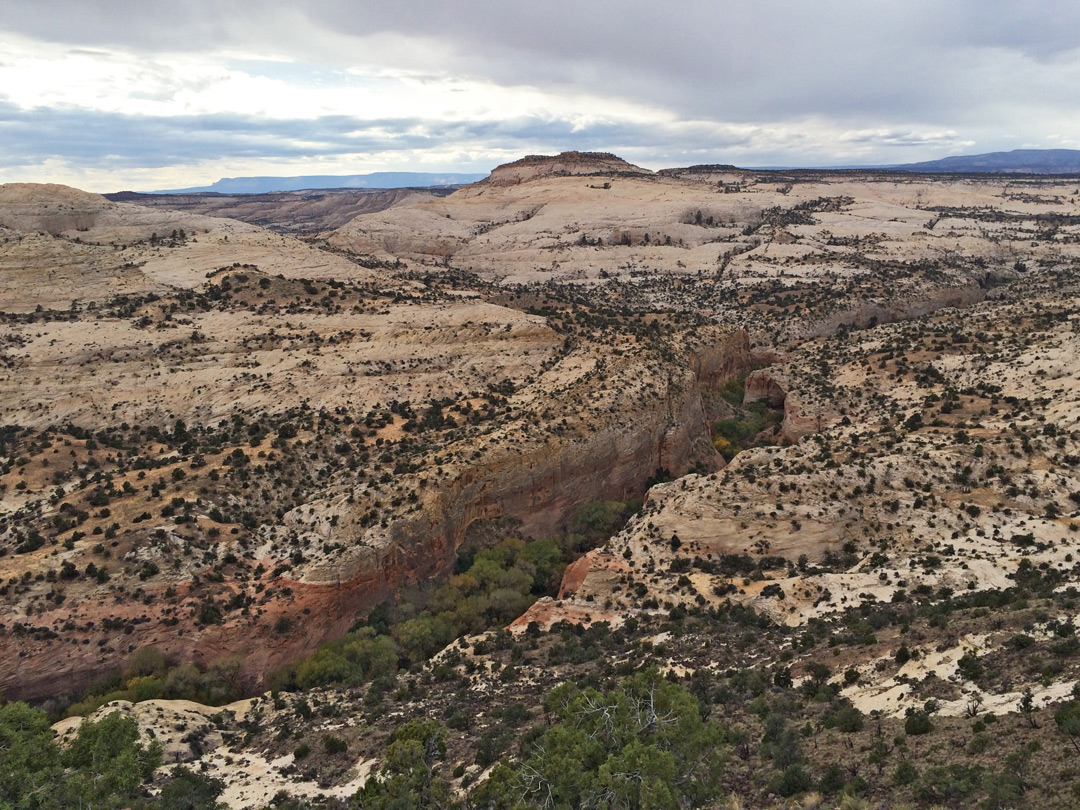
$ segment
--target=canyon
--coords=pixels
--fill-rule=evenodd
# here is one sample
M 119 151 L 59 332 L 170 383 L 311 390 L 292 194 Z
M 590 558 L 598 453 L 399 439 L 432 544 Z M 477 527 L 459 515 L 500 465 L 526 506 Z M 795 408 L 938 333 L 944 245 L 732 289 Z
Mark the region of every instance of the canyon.
M 958 723 L 970 699 L 1005 717 L 1025 687 L 1037 687 L 1043 710 L 1068 694 L 1078 670 L 1069 658 L 1051 675 L 1023 675 L 1011 657 L 994 679 L 965 684 L 955 664 L 963 655 L 1000 656 L 1020 627 L 1044 647 L 1071 610 L 1043 587 L 1040 616 L 979 623 L 977 601 L 1039 579 L 1070 601 L 1077 542 L 1076 270 L 1080 243 L 1080 198 L 1074 177 L 911 176 L 892 172 L 761 172 L 710 165 L 650 172 L 604 153 L 525 157 L 460 190 L 197 199 L 128 195 L 117 201 L 58 186 L 0 186 L 0 687 L 5 697 L 62 705 L 151 646 L 173 666 L 227 667 L 245 695 L 276 688 L 271 676 L 362 624 L 376 608 L 456 575 L 460 554 L 493 534 L 538 539 L 566 534 L 582 505 L 645 497 L 644 507 L 623 529 L 567 566 L 561 587 L 500 632 L 457 642 L 401 679 L 417 690 L 442 662 L 477 694 L 532 701 L 573 670 L 556 652 L 572 634 L 621 632 L 612 661 L 652 648 L 670 673 L 718 679 L 729 666 L 809 674 L 821 647 L 800 647 L 802 634 L 844 637 L 845 622 L 911 607 L 919 662 L 893 666 L 901 631 L 888 623 L 835 650 L 836 691 L 861 711 L 899 722 L 929 698 L 932 683 L 960 679 L 934 697 Z M 299 780 L 306 796 L 346 796 L 369 774 L 389 733 L 383 721 L 356 713 L 345 726 L 354 760 Z M 664 624 L 746 610 L 770 628 L 758 647 Z M 298 772 L 283 743 L 263 736 L 250 751 L 263 773 Z M 965 597 L 964 639 L 915 610 Z M 292 722 L 282 698 L 256 698 L 264 726 Z M 176 747 L 175 756 L 226 773 L 223 738 L 202 758 Z M 510 659 L 513 645 L 536 643 L 558 664 Z M 260 807 L 249 773 L 230 804 Z M 520 689 L 495 674 L 510 665 L 522 670 Z M 222 725 L 239 736 L 250 704 Z M 436 704 L 414 694 L 403 705 L 421 713 Z M 336 706 L 347 698 L 328 689 L 319 699 Z M 155 727 L 147 705 L 138 722 Z

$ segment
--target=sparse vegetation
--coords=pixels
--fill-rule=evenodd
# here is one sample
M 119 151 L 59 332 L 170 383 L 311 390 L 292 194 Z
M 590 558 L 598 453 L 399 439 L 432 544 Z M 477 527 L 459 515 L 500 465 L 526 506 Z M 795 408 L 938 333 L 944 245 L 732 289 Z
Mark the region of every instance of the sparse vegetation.
M 252 229 L 278 252 L 274 269 L 240 261 L 163 290 L 139 287 L 140 262 L 166 262 L 180 280 L 194 248 L 226 237 L 175 218 L 123 243 L 96 244 L 97 233 L 5 232 L 4 237 L 107 253 L 127 295 L 86 265 L 78 301 L 37 301 L 0 315 L 0 367 L 8 385 L 0 437 L 0 643 L 4 678 L 54 716 L 91 714 L 110 701 L 179 697 L 217 706 L 252 692 L 268 666 L 290 661 L 251 704 L 192 714 L 160 738 L 190 767 L 151 777 L 157 748 L 132 736 L 133 721 L 95 718 L 81 744 L 56 747 L 41 712 L 16 702 L 0 706 L 0 804 L 39 807 L 89 805 L 146 806 L 152 778 L 163 807 L 214 807 L 223 791 L 216 777 L 258 771 L 272 806 L 302 806 L 292 787 L 330 808 L 361 768 L 372 772 L 355 803 L 365 807 L 708 806 L 727 800 L 757 807 L 1072 807 L 1080 795 L 1076 612 L 1080 572 L 1080 432 L 1076 426 L 1077 194 L 1054 178 L 947 181 L 701 167 L 642 177 L 632 171 L 547 179 L 617 212 L 648 187 L 629 218 L 556 222 L 526 182 L 482 193 L 501 210 L 497 220 L 464 223 L 453 198 L 439 199 L 439 251 L 417 233 L 355 225 L 305 244 Z M 242 255 L 250 232 L 236 224 L 228 244 Z M 565 566 L 592 552 L 563 583 Z M 568 600 L 536 603 L 566 587 Z

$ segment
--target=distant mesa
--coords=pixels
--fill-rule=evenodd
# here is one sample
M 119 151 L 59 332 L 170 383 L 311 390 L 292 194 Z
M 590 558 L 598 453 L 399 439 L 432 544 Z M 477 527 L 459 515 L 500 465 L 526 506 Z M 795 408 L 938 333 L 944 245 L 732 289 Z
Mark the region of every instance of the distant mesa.
M 212 193 L 229 194 L 253 194 L 322 189 L 376 189 L 421 188 L 466 185 L 484 179 L 487 175 L 482 173 L 375 172 L 366 174 L 281 177 L 262 176 L 223 178 L 209 186 L 157 191 L 158 194 Z
M 581 175 L 621 175 L 650 176 L 653 172 L 630 163 L 612 153 L 567 151 L 556 155 L 532 155 L 498 166 L 490 174 L 468 173 L 378 172 L 352 175 L 262 176 L 223 178 L 208 186 L 156 191 L 150 194 L 214 194 L 229 195 L 338 189 L 345 190 L 377 190 L 439 188 L 451 189 L 480 182 L 495 186 L 510 186 L 541 177 Z M 1080 174 L 1080 150 L 1064 149 L 1017 149 L 1006 152 L 951 156 L 935 160 L 904 164 L 832 167 L 841 169 L 882 170 L 933 173 Z M 659 175 L 702 174 L 736 170 L 736 166 L 711 164 L 660 170 Z M 143 195 L 131 191 L 107 195 L 113 201 L 132 201 Z
M 223 178 L 208 186 L 156 191 L 151 194 L 258 194 L 336 189 L 372 190 L 416 188 L 457 187 L 484 181 L 494 187 L 516 185 L 539 177 L 606 174 L 648 176 L 654 174 L 611 153 L 568 151 L 555 155 L 532 155 L 498 166 L 490 174 L 474 173 L 379 172 L 350 175 L 320 175 L 287 177 L 261 176 Z M 1017 149 L 1007 152 L 952 156 L 936 160 L 904 164 L 865 166 L 839 166 L 834 168 L 871 170 L 878 169 L 927 173 L 1080 174 L 1080 150 L 1064 149 Z M 660 175 L 707 173 L 736 170 L 736 166 L 724 165 L 702 165 L 661 170 Z M 140 196 L 131 191 L 107 195 L 112 200 L 127 200 Z
M 740 171 L 739 168 L 731 164 L 697 164 L 686 167 L 663 169 L 657 173 L 663 175 L 675 175 L 713 174 L 723 172 Z
M 1080 150 L 1062 149 L 1019 149 L 1006 152 L 995 152 L 975 155 L 953 156 L 931 161 L 890 166 L 886 168 L 906 171 L 930 173 L 1005 173 L 1028 174 L 1080 174 Z
M 495 186 L 504 186 L 515 185 L 539 177 L 556 176 L 613 174 L 652 175 L 651 171 L 634 165 L 611 153 L 567 151 L 554 156 L 530 155 L 516 161 L 501 165 L 494 169 L 485 182 Z
M 156 191 L 152 194 L 254 194 L 335 189 L 376 190 L 385 189 L 453 187 L 485 181 L 498 186 L 514 185 L 537 177 L 552 176 L 613 174 L 652 175 L 649 170 L 636 166 L 610 153 L 567 151 L 554 156 L 531 155 L 498 167 L 489 175 L 481 173 L 443 173 L 387 172 L 340 176 L 246 177 L 224 178 L 208 186 Z M 109 195 L 112 200 L 126 200 L 141 196 L 130 191 Z

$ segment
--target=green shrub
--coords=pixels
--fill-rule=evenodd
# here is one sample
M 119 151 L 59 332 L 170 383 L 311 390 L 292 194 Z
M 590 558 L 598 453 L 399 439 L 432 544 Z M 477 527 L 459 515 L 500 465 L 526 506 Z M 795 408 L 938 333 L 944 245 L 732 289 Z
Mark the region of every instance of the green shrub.
M 826 795 L 833 795 L 841 791 L 844 787 L 846 783 L 846 778 L 842 767 L 836 763 L 832 763 L 827 767 L 825 772 L 822 776 L 817 785 L 817 789 L 822 793 Z
M 222 780 L 191 770 L 185 766 L 180 766 L 173 770 L 169 780 L 162 788 L 158 801 L 157 810 L 224 810 L 225 805 L 216 801 L 226 786 Z
M 348 747 L 347 743 L 342 739 L 333 735 L 326 734 L 323 739 L 324 750 L 330 755 L 344 753 Z
M 985 667 L 974 653 L 967 653 L 958 660 L 958 671 L 966 680 L 976 681 L 985 673 Z
M 788 798 L 796 794 L 805 792 L 810 789 L 812 782 L 810 775 L 800 763 L 794 763 L 785 768 L 783 772 L 772 779 L 769 784 L 769 790 L 781 796 Z
M 967 765 L 955 763 L 947 766 L 937 766 L 930 769 L 925 773 L 916 790 L 916 798 L 923 804 L 946 804 L 952 806 L 965 804 L 980 787 L 983 781 L 983 767 L 976 765 Z
M 853 733 L 861 731 L 864 726 L 864 718 L 862 713 L 854 706 L 845 706 L 840 709 L 826 721 L 826 727 L 835 727 L 840 731 L 846 733 Z
M 908 760 L 904 758 L 897 766 L 893 775 L 893 781 L 896 785 L 901 786 L 912 784 L 917 780 L 919 775 L 916 767 Z
M 905 722 L 905 733 L 914 736 L 927 734 L 934 730 L 928 713 L 921 710 L 909 710 Z

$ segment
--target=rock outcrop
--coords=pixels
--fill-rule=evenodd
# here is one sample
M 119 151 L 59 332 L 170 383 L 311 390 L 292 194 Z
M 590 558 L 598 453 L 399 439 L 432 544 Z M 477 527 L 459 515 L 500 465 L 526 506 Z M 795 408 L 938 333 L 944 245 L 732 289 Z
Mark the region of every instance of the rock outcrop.
M 779 408 L 783 406 L 787 395 L 786 384 L 782 382 L 776 373 L 770 370 L 759 370 L 752 371 L 746 378 L 745 383 L 744 404 L 748 405 L 755 402 L 764 401 L 772 408 Z
M 538 177 L 607 174 L 622 173 L 640 175 L 650 175 L 650 171 L 634 165 L 610 153 L 568 151 L 554 156 L 530 155 L 516 161 L 501 165 L 493 170 L 490 176 L 476 185 L 505 186 L 519 184 Z
M 745 383 L 744 404 L 748 405 L 763 400 L 771 409 L 783 408 L 784 416 L 780 428 L 780 434 L 784 442 L 793 443 L 809 435 L 820 432 L 824 426 L 829 425 L 838 418 L 836 414 L 818 404 L 812 404 L 797 391 L 791 390 L 791 383 L 784 377 L 782 372 L 774 369 L 761 369 L 751 372 L 747 377 Z
M 28 231 L 43 231 L 54 234 L 70 231 L 87 231 L 96 226 L 103 213 L 116 208 L 116 204 L 110 202 L 103 196 L 56 184 L 10 183 L 0 185 L 0 225 L 17 230 Z

